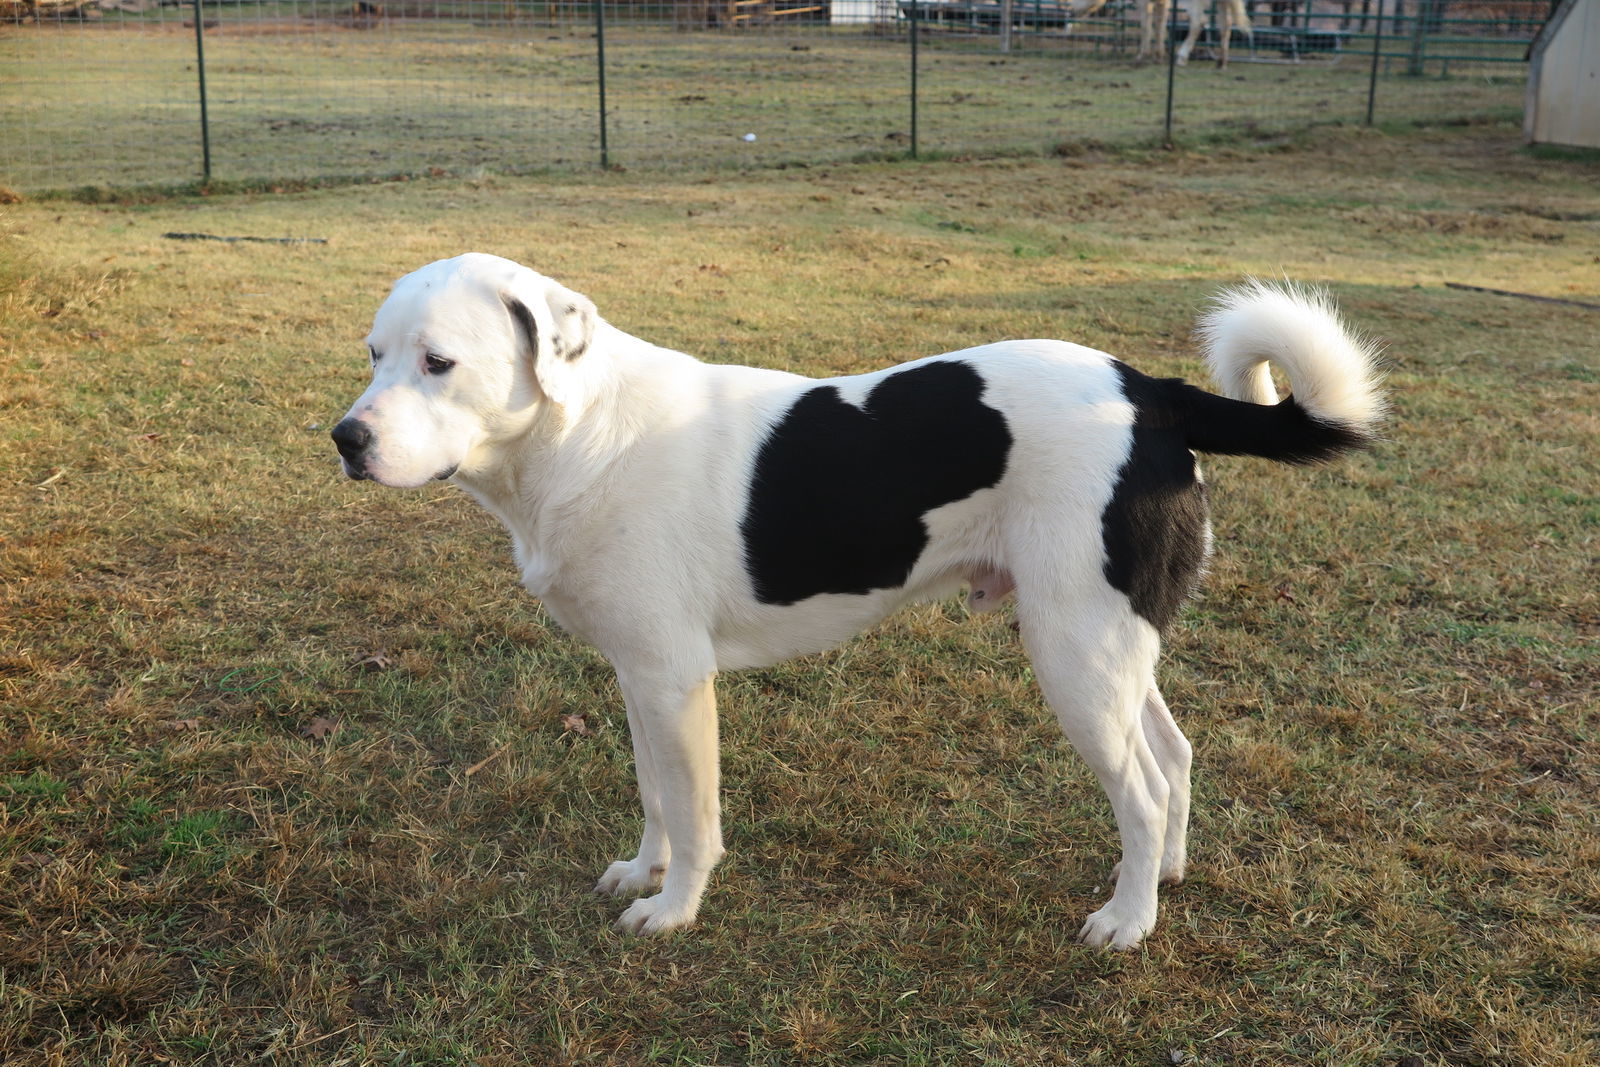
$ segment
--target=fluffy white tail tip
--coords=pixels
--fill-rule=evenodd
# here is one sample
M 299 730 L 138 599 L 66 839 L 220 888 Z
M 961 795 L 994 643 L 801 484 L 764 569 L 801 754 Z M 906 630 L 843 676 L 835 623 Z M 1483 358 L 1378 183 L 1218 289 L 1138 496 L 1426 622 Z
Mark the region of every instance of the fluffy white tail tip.
M 1202 316 L 1197 329 L 1209 369 L 1224 395 L 1253 403 L 1274 404 L 1278 399 L 1268 364 L 1276 364 L 1288 380 L 1294 400 L 1314 418 L 1372 434 L 1387 410 L 1380 394 L 1376 346 L 1356 336 L 1342 321 L 1327 291 L 1288 284 L 1271 284 L 1253 279 L 1238 287 L 1224 290 Z

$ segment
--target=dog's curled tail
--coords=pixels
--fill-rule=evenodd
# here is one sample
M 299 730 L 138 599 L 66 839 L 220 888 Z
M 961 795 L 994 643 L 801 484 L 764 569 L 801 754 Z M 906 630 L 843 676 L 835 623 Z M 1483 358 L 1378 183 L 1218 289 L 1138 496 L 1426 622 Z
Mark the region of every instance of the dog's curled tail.
M 1197 332 L 1205 348 L 1206 363 L 1225 396 L 1254 405 L 1272 405 L 1273 416 L 1264 424 L 1259 417 L 1204 419 L 1204 431 L 1191 444 L 1200 451 L 1256 455 L 1293 463 L 1315 462 L 1367 446 L 1374 440 L 1386 410 L 1380 391 L 1375 347 L 1350 333 L 1325 292 L 1253 281 L 1221 293 L 1200 319 Z M 1276 365 L 1288 380 L 1291 395 L 1280 404 L 1268 365 Z

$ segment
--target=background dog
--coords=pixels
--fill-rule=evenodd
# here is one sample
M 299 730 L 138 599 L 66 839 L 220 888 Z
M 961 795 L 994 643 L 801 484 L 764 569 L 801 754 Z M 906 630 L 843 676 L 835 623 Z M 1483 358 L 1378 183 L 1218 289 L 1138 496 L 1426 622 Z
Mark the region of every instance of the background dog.
M 631 336 L 604 322 L 588 299 L 508 259 L 475 253 L 431 264 L 397 281 L 368 335 L 374 380 L 332 432 L 347 475 L 405 488 L 450 478 L 508 526 L 524 584 L 565 628 L 594 644 L 615 666 L 627 708 L 646 825 L 637 855 L 606 870 L 599 891 L 639 896 L 618 922 L 635 933 L 659 933 L 692 923 L 721 845 L 714 679 L 717 670 L 764 665 L 837 645 L 907 603 L 969 588 L 969 603 L 983 611 L 1014 591 L 1021 634 L 1046 700 L 1109 796 L 1123 843 L 1113 897 L 1082 926 L 1087 943 L 1132 948 L 1155 925 L 1157 884 L 1184 876 L 1191 750 L 1154 683 L 1161 635 L 1192 591 L 1211 546 L 1205 494 L 1194 451 L 1254 455 L 1294 464 L 1322 460 L 1368 444 L 1382 415 L 1372 351 L 1347 332 L 1325 296 L 1255 283 L 1222 294 L 1200 323 L 1209 365 L 1226 396 L 1143 374 L 1103 353 L 1058 340 L 1015 340 L 922 359 L 869 374 L 822 380 L 755 368 L 706 364 Z M 1268 362 L 1286 374 L 1293 395 L 1279 403 Z

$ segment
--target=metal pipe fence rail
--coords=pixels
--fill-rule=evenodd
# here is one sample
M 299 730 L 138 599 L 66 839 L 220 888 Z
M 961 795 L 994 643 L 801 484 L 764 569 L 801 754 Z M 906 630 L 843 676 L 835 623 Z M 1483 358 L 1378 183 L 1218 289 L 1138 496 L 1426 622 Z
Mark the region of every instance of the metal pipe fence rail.
M 749 167 L 938 154 L 1071 152 L 1084 145 L 1259 137 L 1331 123 L 1515 118 L 1521 112 L 1527 45 L 1549 12 L 1550 0 L 1247 0 L 1249 28 L 1234 28 L 1228 68 L 1213 63 L 1218 41 L 1212 0 L 1177 0 L 1140 63 L 1140 0 L 884 0 L 0 0 L 0 184 L 22 192 L 384 177 L 411 174 L 527 173 L 600 167 Z M 1169 61 L 1194 18 L 1201 24 L 1186 67 Z

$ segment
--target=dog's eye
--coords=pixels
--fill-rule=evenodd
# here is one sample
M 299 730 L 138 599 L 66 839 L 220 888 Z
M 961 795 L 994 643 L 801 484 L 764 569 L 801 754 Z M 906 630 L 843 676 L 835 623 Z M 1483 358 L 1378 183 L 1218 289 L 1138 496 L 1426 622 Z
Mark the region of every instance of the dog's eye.
M 456 364 L 452 360 L 430 353 L 425 356 L 425 368 L 427 373 L 434 374 L 443 374 L 452 368 Z
M 375 364 L 381 359 L 381 355 L 373 346 L 369 345 L 369 356 L 372 363 Z

